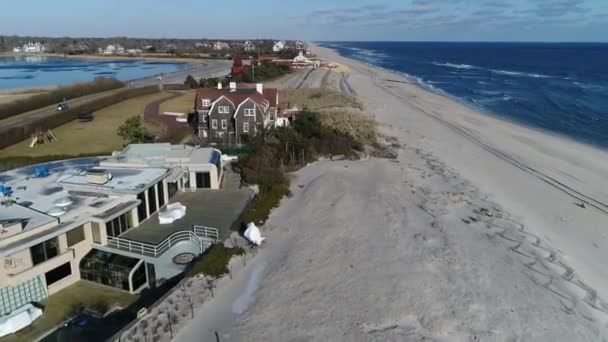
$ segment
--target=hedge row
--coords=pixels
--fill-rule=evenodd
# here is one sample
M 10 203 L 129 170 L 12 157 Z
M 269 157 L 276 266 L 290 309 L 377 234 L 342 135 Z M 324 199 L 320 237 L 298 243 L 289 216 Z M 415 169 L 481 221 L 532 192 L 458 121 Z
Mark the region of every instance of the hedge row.
M 117 103 L 131 98 L 159 92 L 158 86 L 149 86 L 147 87 L 126 89 L 110 96 L 99 98 L 64 111 L 54 113 L 48 116 L 38 118 L 34 121 L 20 126 L 10 126 L 0 127 L 0 149 L 12 145 L 29 138 L 38 129 L 52 129 L 67 123 L 76 119 L 79 114 L 93 112 Z
M 0 120 L 4 119 L 33 110 L 41 108 L 67 100 L 120 88 L 125 86 L 124 83 L 113 78 L 98 77 L 93 82 L 81 83 L 77 83 L 73 85 L 62 87 L 43 93 L 20 100 L 13 101 L 0 106 Z

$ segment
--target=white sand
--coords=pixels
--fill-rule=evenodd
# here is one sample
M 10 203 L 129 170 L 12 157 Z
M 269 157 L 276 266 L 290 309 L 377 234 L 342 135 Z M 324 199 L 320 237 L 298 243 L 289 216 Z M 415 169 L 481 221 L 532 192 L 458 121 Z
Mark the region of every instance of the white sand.
M 608 198 L 608 154 L 604 151 L 480 114 L 454 101 L 406 83 L 402 77 L 338 56 L 330 50 L 313 47 L 313 51 L 327 59 L 350 67 L 351 73 L 339 77 L 338 89 L 357 94 L 382 125 L 385 132 L 397 136 L 403 145 L 397 162 L 377 159 L 355 162 L 319 162 L 298 172 L 293 182 L 294 197 L 287 199 L 261 230 L 270 237 L 260 253 L 233 282 L 218 290 L 218 296 L 198 312 L 194 321 L 179 332 L 176 341 L 215 340 L 214 330 L 223 341 L 419 341 L 605 341 L 608 305 L 602 300 L 608 287 L 606 214 Z M 247 285 L 259 262 L 265 269 L 251 304 L 239 316 L 231 311 L 235 300 L 244 294 L 248 303 L 251 298 Z M 313 87 L 323 82 L 325 71 L 318 70 L 288 81 Z M 585 209 L 574 204 L 582 200 L 588 203 Z

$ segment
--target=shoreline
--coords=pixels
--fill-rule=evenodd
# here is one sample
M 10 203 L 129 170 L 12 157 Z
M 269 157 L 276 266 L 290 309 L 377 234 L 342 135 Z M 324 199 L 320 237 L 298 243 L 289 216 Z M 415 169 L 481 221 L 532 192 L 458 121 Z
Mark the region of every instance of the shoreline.
M 157 56 L 157 57 L 144 54 L 140 56 L 132 56 L 106 55 L 91 54 L 73 55 L 67 55 L 51 53 L 39 53 L 33 54 L 9 52 L 0 53 L 0 57 L 4 56 L 9 57 L 49 57 L 75 59 L 96 60 L 119 60 L 152 61 L 172 63 L 180 63 L 199 64 L 209 59 L 201 58 L 195 58 L 171 56 L 163 57 Z
M 532 204 L 532 208 L 542 208 L 542 214 L 530 212 L 531 208 L 522 203 L 529 192 L 523 186 L 519 192 L 506 195 L 509 185 L 491 175 L 480 175 L 479 170 L 474 170 L 475 166 L 483 167 L 487 164 L 477 160 L 471 165 L 456 159 L 467 157 L 461 153 L 454 153 L 453 148 L 437 141 L 426 147 L 473 182 L 526 222 L 539 227 L 538 232 L 550 238 L 576 265 L 576 269 L 597 289 L 608 288 L 608 271 L 597 266 L 595 261 L 608 257 L 608 252 L 601 252 L 601 246 L 608 249 L 608 232 L 601 229 L 608 218 L 608 189 L 598 185 L 608 183 L 608 151 L 563 135 L 528 126 L 490 114 L 477 111 L 446 96 L 432 92 L 419 85 L 408 82 L 404 90 L 397 86 L 393 93 L 404 94 L 407 100 L 399 99 L 402 104 L 406 103 L 419 115 L 426 110 L 443 121 L 432 125 L 455 126 L 447 128 L 459 135 L 470 133 L 475 138 L 483 141 L 482 149 L 489 157 L 488 148 L 514 160 L 506 162 L 515 168 L 501 172 L 507 180 L 511 172 L 524 172 L 531 176 L 535 187 L 544 188 L 540 194 L 552 193 L 560 199 L 561 212 L 557 206 Z M 364 67 L 357 71 L 365 73 L 369 72 L 406 79 L 396 72 L 376 67 L 338 54 L 335 50 L 310 44 L 311 48 L 328 59 L 335 58 L 343 61 L 353 69 L 358 64 Z M 581 210 L 575 205 L 576 201 L 587 203 L 597 201 L 602 209 Z M 429 104 L 451 108 L 444 111 L 428 110 Z M 571 229 L 581 225 L 585 231 L 578 234 Z M 560 184 L 565 185 L 565 189 L 557 189 Z M 460 114 L 458 118 L 453 117 L 456 111 Z M 577 242 L 575 246 L 571 246 L 572 239 Z M 430 140 L 430 135 L 421 138 Z M 379 124 L 387 124 L 380 119 Z M 542 178 L 538 172 L 547 176 Z M 580 241 L 581 236 L 586 244 Z
M 335 49 L 318 45 L 313 43 L 308 43 L 313 46 L 324 49 L 330 50 L 341 57 L 366 66 L 375 69 L 401 77 L 404 80 L 386 80 L 394 82 L 405 82 L 413 86 L 416 86 L 427 92 L 438 95 L 464 106 L 477 113 L 494 118 L 494 119 L 512 124 L 516 126 L 536 131 L 542 134 L 551 136 L 558 139 L 567 140 L 573 143 L 581 144 L 591 148 L 597 149 L 608 152 L 608 146 L 604 146 L 587 141 L 577 139 L 560 132 L 554 131 L 538 126 L 519 121 L 502 114 L 490 110 L 477 105 L 455 95 L 450 94 L 440 89 L 436 88 L 438 90 L 429 89 L 429 85 L 425 86 L 413 80 L 418 78 L 418 76 L 408 74 L 401 71 L 389 69 L 375 65 L 349 57 L 343 56 Z
M 224 340 L 435 340 L 466 341 L 476 340 L 595 341 L 606 338 L 608 272 L 599 261 L 608 258 L 608 231 L 604 228 L 608 214 L 601 210 L 602 203 L 608 203 L 608 190 L 597 185 L 608 183 L 608 154 L 604 151 L 487 115 L 410 82 L 401 82 L 403 76 L 337 55 L 332 50 L 311 46 L 311 50 L 328 61 L 345 65 L 351 71 L 335 73 L 324 69 L 307 71 L 283 81 L 283 87 L 318 87 L 330 79 L 338 79 L 339 90 L 357 97 L 377 122 L 381 133 L 398 139 L 400 145 L 397 160 L 317 161 L 292 174 L 291 197 L 285 198 L 260 230 L 267 239 L 261 251 L 266 257 L 252 262 L 266 267 L 249 306 L 243 312 L 231 313 L 230 308 L 247 286 L 246 275 L 226 289 L 218 289 L 218 299 L 212 306 L 202 307 L 191 322 L 178 332 L 175 341 L 187 341 L 205 336 L 212 340 L 214 330 Z M 584 208 L 577 205 L 577 196 L 589 196 L 589 205 Z

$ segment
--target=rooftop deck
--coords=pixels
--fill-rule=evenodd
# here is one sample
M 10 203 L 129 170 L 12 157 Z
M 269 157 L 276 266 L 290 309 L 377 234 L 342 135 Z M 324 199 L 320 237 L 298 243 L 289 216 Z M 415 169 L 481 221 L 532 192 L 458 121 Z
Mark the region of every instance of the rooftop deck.
M 179 192 L 171 199 L 170 203 L 179 202 L 187 207 L 185 216 L 171 224 L 167 224 L 163 225 L 159 224 L 158 213 L 154 214 L 137 227 L 132 229 L 120 236 L 122 238 L 154 245 L 158 244 L 173 233 L 184 230 L 191 230 L 194 225 L 199 225 L 219 229 L 220 238 L 225 239 L 231 234 L 231 226 L 238 218 L 249 202 L 252 195 L 251 191 L 247 189 L 245 190 L 204 190 L 193 192 Z

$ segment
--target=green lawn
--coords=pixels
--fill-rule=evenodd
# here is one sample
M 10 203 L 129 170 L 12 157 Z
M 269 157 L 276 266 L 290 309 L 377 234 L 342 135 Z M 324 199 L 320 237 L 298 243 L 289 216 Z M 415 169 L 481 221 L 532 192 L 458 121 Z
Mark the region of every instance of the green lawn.
M 33 341 L 37 336 L 63 322 L 73 311 L 73 307 L 79 304 L 88 305 L 93 305 L 102 302 L 109 308 L 115 305 L 119 305 L 125 307 L 132 303 L 136 300 L 136 296 L 120 290 L 107 287 L 84 281 L 80 281 L 48 297 L 43 304 L 45 307 L 43 316 L 39 318 L 30 326 L 14 334 L 0 338 L 0 342 L 10 342 Z
M 147 104 L 156 100 L 168 97 L 169 93 L 163 92 L 143 96 L 130 99 L 105 108 L 94 113 L 95 117 L 91 122 L 84 122 L 73 121 L 51 130 L 58 139 L 54 142 L 32 148 L 29 147 L 30 139 L 11 146 L 1 151 L 2 157 L 23 156 L 66 155 L 75 155 L 93 153 L 104 153 L 119 149 L 123 146 L 123 141 L 117 134 L 117 129 L 127 118 L 143 114 L 144 109 Z
M 192 111 L 194 106 L 194 102 L 196 93 L 196 89 L 192 89 L 190 90 L 184 91 L 185 95 L 179 97 L 162 103 L 159 107 L 159 113 L 169 112 L 188 113 Z

